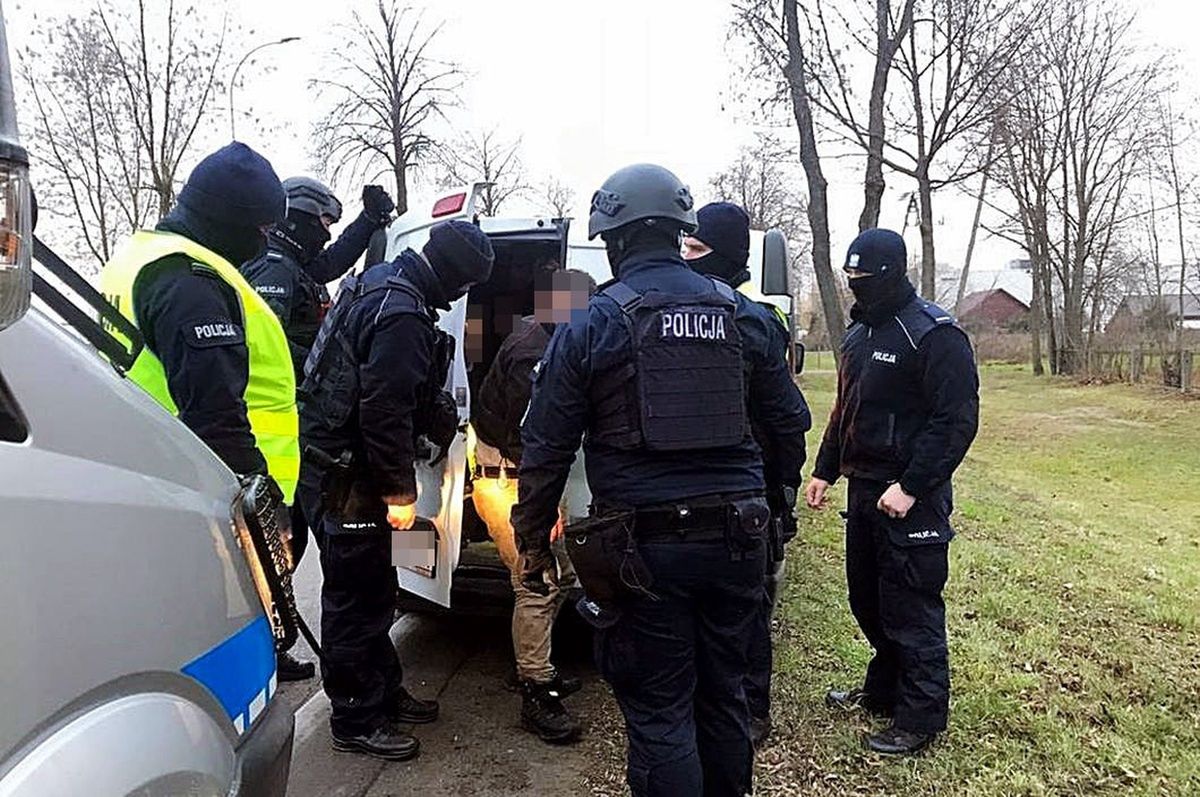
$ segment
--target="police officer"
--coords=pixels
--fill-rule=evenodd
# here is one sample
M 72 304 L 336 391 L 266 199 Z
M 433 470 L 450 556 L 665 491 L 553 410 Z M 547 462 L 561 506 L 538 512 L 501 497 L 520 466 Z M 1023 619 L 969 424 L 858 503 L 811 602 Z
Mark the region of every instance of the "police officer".
M 799 467 L 806 457 L 804 436 L 773 437 L 754 427 L 755 438 L 763 452 L 766 495 L 772 514 L 772 530 L 762 608 L 750 650 L 750 668 L 745 687 L 750 716 L 751 737 L 756 747 L 765 741 L 771 731 L 770 686 L 773 661 L 772 650 L 771 621 L 778 583 L 782 579 L 784 546 L 796 535 L 795 502 L 802 479 Z M 746 285 L 751 277 L 748 269 L 750 220 L 745 210 L 734 203 L 714 202 L 698 210 L 698 229 L 683 239 L 682 256 L 695 271 L 721 280 L 735 288 Z M 768 341 L 768 353 L 774 361 L 788 367 L 789 332 L 776 307 L 754 301 L 740 291 L 736 294 L 739 324 L 752 326 L 757 334 Z M 794 383 L 791 389 L 805 401 Z M 794 450 L 780 451 L 790 445 Z
M 281 184 L 268 161 L 243 143 L 233 142 L 203 159 L 188 177 L 175 206 L 153 230 L 138 231 L 117 251 L 101 272 L 102 291 L 140 329 L 146 345 L 127 375 L 176 415 L 237 474 L 269 473 L 281 487 L 286 501 L 291 503 L 299 469 L 298 427 L 294 376 L 282 327 L 273 312 L 239 273 L 235 265 L 257 256 L 266 244 L 266 231 L 283 218 L 286 202 Z
M 449 443 L 441 430 L 448 426 L 451 438 L 459 423 L 454 400 L 443 390 L 452 358 L 452 341 L 436 327 L 437 314 L 490 274 L 494 254 L 488 238 L 473 224 L 455 220 L 435 226 L 421 254 L 408 249 L 392 262 L 374 265 L 360 276 L 346 277 L 318 335 L 306 366 L 301 424 L 305 449 L 300 494 L 306 517 L 321 531 L 323 681 L 332 706 L 331 727 L 334 748 L 392 760 L 407 760 L 420 752 L 417 740 L 397 727 L 397 723 L 427 723 L 437 719 L 438 703 L 416 699 L 403 687 L 401 666 L 389 636 L 395 603 L 396 582 L 391 560 L 391 531 L 408 531 L 416 522 L 417 485 L 414 464 L 419 457 L 434 455 L 426 440 L 435 438 L 442 449 Z
M 951 477 L 974 439 L 978 423 L 978 377 L 970 342 L 948 313 L 918 296 L 906 276 L 906 251 L 903 239 L 892 230 L 874 229 L 861 233 L 850 246 L 844 266 L 855 301 L 843 343 L 836 400 L 805 497 L 810 508 L 821 508 L 830 485 L 842 474 L 849 478 L 846 529 L 846 565 L 851 611 L 875 652 L 862 687 L 826 695 L 831 707 L 858 708 L 893 718 L 889 728 L 866 738 L 868 748 L 883 754 L 909 754 L 923 749 L 946 727 L 949 707 L 949 669 L 942 590 L 946 580 L 952 497 Z
M 373 234 L 388 223 L 396 206 L 385 190 L 377 185 L 364 186 L 362 193 L 363 211 L 346 228 L 332 245 L 326 246 L 331 237 L 329 227 L 341 220 L 342 204 L 326 185 L 310 177 L 298 176 L 284 180 L 283 185 L 287 198 L 286 219 L 270 228 L 266 252 L 241 266 L 243 275 L 278 315 L 287 335 L 298 384 L 302 382 L 304 364 L 330 300 L 325 284 L 343 276 L 365 252 Z
M 770 435 L 801 437 L 810 422 L 784 364 L 768 356 L 767 341 L 736 321 L 737 308 L 731 287 L 691 271 L 679 256 L 680 234 L 696 229 L 696 216 L 689 190 L 666 168 L 642 164 L 618 170 L 592 198 L 588 236 L 603 236 L 615 279 L 599 290 L 586 313 L 557 329 L 538 368 L 524 426 L 519 501 L 512 514 L 528 588 L 544 591 L 555 567 L 549 539 L 570 467 L 583 436 L 593 509 L 586 534 L 567 531 L 568 548 L 588 597 L 579 608 L 597 629 L 597 663 L 622 708 L 628 733 L 628 782 L 633 795 L 743 795 L 751 790 L 753 753 L 743 687 L 749 643 L 760 609 L 769 508 L 765 502 L 762 455 L 749 432 L 753 420 Z
M 331 246 L 325 247 L 330 238 L 329 227 L 341 219 L 343 205 L 326 185 L 310 177 L 292 177 L 282 181 L 287 200 L 286 218 L 269 229 L 267 250 L 241 266 L 241 273 L 278 316 L 287 336 L 297 385 L 302 384 L 304 363 L 329 303 L 329 296 L 324 284 L 342 276 L 365 252 L 373 234 L 387 224 L 395 205 L 382 187 L 374 185 L 365 186 L 362 193 L 363 210 Z M 284 650 L 277 654 L 277 673 L 280 681 L 297 681 L 313 677 L 315 670 L 313 663 L 299 661 Z M 308 527 L 299 503 L 293 505 L 291 515 L 293 561 L 298 564 L 307 546 Z

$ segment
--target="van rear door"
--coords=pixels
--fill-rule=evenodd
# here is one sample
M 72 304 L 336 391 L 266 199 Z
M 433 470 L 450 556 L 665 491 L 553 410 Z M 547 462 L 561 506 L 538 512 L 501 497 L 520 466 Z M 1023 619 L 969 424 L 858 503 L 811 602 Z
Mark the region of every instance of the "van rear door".
M 462 345 L 466 318 L 466 298 L 453 303 L 450 311 L 441 314 L 437 325 L 455 339 L 455 352 L 446 387 L 453 396 L 458 409 L 459 429 L 447 455 L 436 464 L 426 461 L 418 461 L 415 468 L 418 485 L 417 516 L 432 521 L 436 534 L 436 548 L 433 568 L 398 566 L 400 588 L 444 607 L 449 607 L 453 572 L 457 566 L 461 549 L 462 517 L 465 493 L 467 444 L 466 427 L 469 419 L 470 397 Z M 481 183 L 466 187 L 437 202 L 432 211 L 424 207 L 414 208 L 393 222 L 387 230 L 387 247 L 385 259 L 392 260 L 408 247 L 419 251 L 428 240 L 430 228 L 437 223 L 454 219 L 472 219 L 477 197 L 485 184 Z

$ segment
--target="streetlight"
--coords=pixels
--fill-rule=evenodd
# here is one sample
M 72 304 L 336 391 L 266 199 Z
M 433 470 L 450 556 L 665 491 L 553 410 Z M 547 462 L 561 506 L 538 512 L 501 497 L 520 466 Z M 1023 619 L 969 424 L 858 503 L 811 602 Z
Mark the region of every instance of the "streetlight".
M 238 73 L 242 66 L 254 53 L 271 46 L 284 44 L 299 40 L 299 36 L 290 36 L 277 40 L 258 45 L 247 52 L 241 59 L 235 67 L 229 87 L 229 108 L 231 132 L 231 139 L 236 140 L 234 100 L 234 92 Z

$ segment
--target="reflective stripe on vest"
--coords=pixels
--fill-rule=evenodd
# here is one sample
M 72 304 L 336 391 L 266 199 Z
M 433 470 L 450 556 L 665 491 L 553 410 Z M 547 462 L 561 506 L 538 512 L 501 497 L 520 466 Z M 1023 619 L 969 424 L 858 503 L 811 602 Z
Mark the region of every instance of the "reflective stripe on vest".
M 145 266 L 171 255 L 183 255 L 213 270 L 236 291 L 241 308 L 249 357 L 249 376 L 244 394 L 248 420 L 258 448 L 266 460 L 269 473 L 279 484 L 288 503 L 292 503 L 299 472 L 298 418 L 294 375 L 290 352 L 282 326 L 273 311 L 228 261 L 210 250 L 182 236 L 167 232 L 138 231 L 113 256 L 101 272 L 101 289 L 110 301 L 136 325 L 134 295 L 138 277 Z M 170 394 L 165 370 L 156 355 L 145 347 L 126 375 L 174 415 L 178 410 Z

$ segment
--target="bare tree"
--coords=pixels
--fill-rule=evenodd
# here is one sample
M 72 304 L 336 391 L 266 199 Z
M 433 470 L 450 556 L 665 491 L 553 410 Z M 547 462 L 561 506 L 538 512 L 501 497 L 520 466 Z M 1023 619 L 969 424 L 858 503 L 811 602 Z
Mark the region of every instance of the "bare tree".
M 1146 60 L 1132 48 L 1128 35 L 1133 18 L 1105 0 L 1069 2 L 1047 10 L 1010 76 L 1014 83 L 999 125 L 1007 171 L 1004 181 L 1018 203 L 1022 231 L 1035 268 L 1035 299 L 1041 299 L 1048 324 L 1052 371 L 1072 374 L 1083 367 L 1091 332 L 1097 326 L 1106 289 L 1126 259 L 1115 261 L 1122 228 L 1137 214 L 1131 212 L 1130 186 L 1150 148 L 1150 109 L 1160 90 L 1161 60 Z
M 455 64 L 435 58 L 431 51 L 442 26 L 426 27 L 421 14 L 392 0 L 378 0 L 372 14 L 365 17 L 356 12 L 340 32 L 351 45 L 334 49 L 332 76 L 313 83 L 334 101 L 332 107 L 315 129 L 317 157 L 326 163 L 332 177 L 373 181 L 390 172 L 394 179 L 397 213 L 407 212 L 410 170 L 422 165 L 437 147 L 430 133 L 431 123 L 444 116 L 444 110 L 456 102 L 463 75 Z
M 440 183 L 444 186 L 482 182 L 486 184 L 481 197 L 483 206 L 478 210 L 482 216 L 495 216 L 508 200 L 528 193 L 532 190 L 520 154 L 521 138 L 505 139 L 493 128 L 479 133 L 466 134 L 460 141 L 440 147 L 436 155 L 441 173 Z
M 173 2 L 151 8 L 139 0 L 133 13 L 111 0 L 103 0 L 91 11 L 54 20 L 35 32 L 34 41 L 21 55 L 21 68 L 40 164 L 54 178 L 39 186 L 48 207 L 66 207 L 84 252 L 101 265 L 110 257 L 115 242 L 166 213 L 173 204 L 181 167 L 192 154 L 201 126 L 221 88 L 224 49 L 228 27 L 223 18 L 214 33 L 195 6 L 178 6 Z
M 710 180 L 710 187 L 716 199 L 734 203 L 746 210 L 752 230 L 779 229 L 789 242 L 788 283 L 793 300 L 798 302 L 809 282 L 804 278 L 802 267 L 808 257 L 809 245 L 805 199 L 797 188 L 797 172 L 799 165 L 794 148 L 789 148 L 772 134 L 760 133 L 752 146 L 743 147 L 734 161 Z M 793 325 L 798 321 L 797 314 L 792 314 Z
M 836 354 L 845 326 L 845 316 L 836 281 L 833 274 L 828 214 L 828 190 L 818 150 L 811 89 L 810 44 L 805 41 L 796 0 L 739 0 L 735 5 L 735 31 L 754 44 L 758 59 L 751 76 L 764 77 L 779 89 L 777 97 L 788 101 L 799 136 L 799 157 L 805 173 L 808 187 L 807 213 L 811 238 L 813 269 L 820 296 L 824 320 L 831 344 Z
M 913 27 L 915 0 L 903 0 L 898 13 L 894 15 L 891 0 L 875 0 L 873 20 L 874 41 L 835 5 L 826 13 L 827 2 L 815 2 L 808 20 L 813 35 L 822 45 L 823 68 L 812 70 L 816 105 L 830 111 L 833 117 L 841 121 L 867 155 L 864 183 L 864 205 L 859 221 L 860 231 L 877 226 L 883 196 L 886 186 L 884 174 L 888 85 L 897 53 Z M 845 63 L 844 49 L 839 47 L 839 41 L 844 38 L 854 43 L 853 52 L 874 52 L 874 65 L 865 123 L 859 116 L 860 101 L 849 73 L 855 66 Z M 831 13 L 839 24 L 834 29 L 829 20 Z M 816 23 L 810 17 L 815 13 Z
M 542 198 L 553 213 L 555 218 L 564 218 L 568 216 L 572 209 L 575 197 L 575 191 L 557 178 L 551 176 L 542 188 Z

